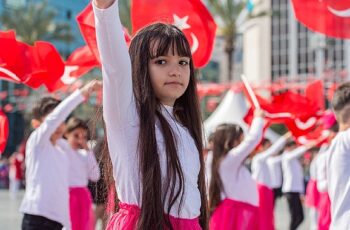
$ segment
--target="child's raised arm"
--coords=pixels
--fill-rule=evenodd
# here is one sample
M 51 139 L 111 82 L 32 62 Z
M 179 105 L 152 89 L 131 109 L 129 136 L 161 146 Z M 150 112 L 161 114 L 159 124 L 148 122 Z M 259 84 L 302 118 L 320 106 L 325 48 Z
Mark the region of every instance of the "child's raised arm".
M 103 82 L 103 112 L 106 125 L 107 131 L 112 130 L 121 129 L 132 118 L 130 114 L 133 103 L 132 76 L 131 71 L 131 63 L 127 45 L 125 41 L 123 30 L 119 17 L 118 1 L 110 0 L 94 0 L 93 8 L 94 8 L 97 41 L 102 64 Z
M 101 88 L 101 82 L 93 80 L 80 89 L 76 91 L 64 100 L 50 113 L 44 119 L 40 125 L 33 134 L 32 140 L 38 145 L 42 142 L 50 140 L 51 136 L 56 130 L 65 120 L 72 111 L 81 103 L 87 98 L 89 97 L 91 93 Z
M 263 131 L 264 117 L 264 113 L 261 109 L 254 111 L 255 117 L 250 128 L 248 133 L 242 142 L 236 147 L 232 149 L 229 153 L 228 158 L 232 158 L 233 163 L 236 164 L 241 164 L 246 158 L 255 148 L 259 143 L 262 136 Z

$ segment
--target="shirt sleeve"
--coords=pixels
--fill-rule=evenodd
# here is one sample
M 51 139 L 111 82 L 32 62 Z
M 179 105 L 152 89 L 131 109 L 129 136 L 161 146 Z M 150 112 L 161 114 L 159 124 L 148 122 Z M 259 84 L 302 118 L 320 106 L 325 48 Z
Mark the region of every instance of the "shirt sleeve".
M 130 118 L 130 107 L 134 105 L 132 83 L 131 62 L 124 36 L 123 29 L 119 17 L 118 1 L 115 1 L 112 6 L 106 9 L 98 9 L 93 2 L 93 7 L 95 18 L 97 42 L 102 65 L 103 85 L 103 113 L 106 124 L 107 134 L 109 130 L 121 129 L 127 122 Z
M 290 152 L 284 153 L 284 159 L 289 160 L 301 157 L 308 149 L 308 148 L 304 146 L 301 146 L 295 149 Z
M 33 132 L 33 136 L 31 138 L 31 142 L 32 146 L 34 145 L 38 146 L 49 141 L 52 135 L 56 130 L 65 120 L 69 115 L 78 105 L 84 101 L 84 98 L 79 89 L 72 94 L 64 100 L 50 113 L 46 117 L 39 127 Z
M 256 155 L 254 158 L 257 158 L 257 160 L 265 160 L 271 156 L 276 154 L 285 146 L 287 139 L 283 136 L 282 136 L 269 148 L 267 150 Z
M 89 180 L 96 182 L 97 181 L 100 179 L 100 169 L 95 157 L 95 154 L 91 151 L 87 151 L 88 167 L 88 176 Z
M 229 151 L 229 152 L 225 160 L 230 161 L 235 164 L 241 164 L 246 158 L 255 148 L 259 143 L 261 139 L 263 131 L 263 125 L 264 121 L 263 118 L 257 117 L 259 118 L 254 118 L 250 129 L 248 133 L 242 142 L 236 147 Z

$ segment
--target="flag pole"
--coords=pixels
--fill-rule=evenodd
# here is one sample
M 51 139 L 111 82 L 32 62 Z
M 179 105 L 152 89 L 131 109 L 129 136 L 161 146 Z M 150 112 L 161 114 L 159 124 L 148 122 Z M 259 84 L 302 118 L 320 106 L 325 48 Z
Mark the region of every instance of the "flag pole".
M 259 103 L 249 83 L 244 75 L 242 73 L 241 78 L 248 92 L 250 97 L 252 100 L 253 104 L 256 109 L 260 109 L 261 108 Z

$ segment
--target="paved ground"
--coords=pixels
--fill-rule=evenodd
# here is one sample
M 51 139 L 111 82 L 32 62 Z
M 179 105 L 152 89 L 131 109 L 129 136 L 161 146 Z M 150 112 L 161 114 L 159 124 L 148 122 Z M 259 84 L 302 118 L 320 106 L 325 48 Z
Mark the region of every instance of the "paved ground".
M 7 190 L 0 190 L 0 229 L 9 230 L 16 230 L 20 229 L 20 225 L 22 216 L 23 215 L 18 212 L 18 208 L 20 204 L 21 200 L 23 196 L 23 192 L 22 190 L 16 199 L 11 199 L 9 195 Z M 278 199 L 275 212 L 276 230 L 288 230 L 288 226 L 289 220 L 287 204 L 285 199 Z M 307 209 L 305 212 L 305 219 L 303 223 L 299 228 L 299 230 L 308 230 L 308 226 L 309 222 L 307 213 Z

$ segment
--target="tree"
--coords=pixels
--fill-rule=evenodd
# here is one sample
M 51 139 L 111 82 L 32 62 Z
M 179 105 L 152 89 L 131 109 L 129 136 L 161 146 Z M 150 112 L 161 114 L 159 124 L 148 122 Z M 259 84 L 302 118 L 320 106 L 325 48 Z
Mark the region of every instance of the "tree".
M 213 14 L 219 21 L 219 27 L 225 40 L 225 51 L 227 58 L 228 66 L 228 70 L 227 72 L 229 80 L 233 80 L 233 76 L 232 72 L 233 68 L 233 56 L 235 49 L 235 39 L 237 35 L 237 27 L 236 23 L 240 15 L 243 10 L 247 5 L 247 1 L 241 0 L 208 0 L 209 10 L 211 10 Z M 268 15 L 268 12 L 264 11 L 259 11 L 253 15 L 252 12 L 248 12 L 248 16 L 247 19 L 250 19 Z
M 235 38 L 237 33 L 236 22 L 239 15 L 247 4 L 242 1 L 226 0 L 208 0 L 209 8 L 215 16 L 220 19 L 221 23 L 219 26 L 223 36 L 225 40 L 225 52 L 227 57 L 228 67 L 228 79 L 232 80 L 233 61 L 233 57 L 235 46 Z
M 49 41 L 56 41 L 66 43 L 70 43 L 74 41 L 74 37 L 69 24 L 55 21 L 55 18 L 57 14 L 55 10 L 48 8 L 48 4 L 47 1 L 39 3 L 31 3 L 27 6 L 18 8 L 11 10 L 5 10 L 0 16 L 0 21 L 2 25 L 3 29 L 7 30 L 12 29 L 16 29 L 16 34 L 18 39 L 31 45 L 33 45 L 36 41 L 40 40 Z
M 131 14 L 131 5 L 130 0 L 120 0 L 119 2 L 120 12 L 120 16 L 122 24 L 127 28 L 129 33 L 131 34 L 132 32 Z

